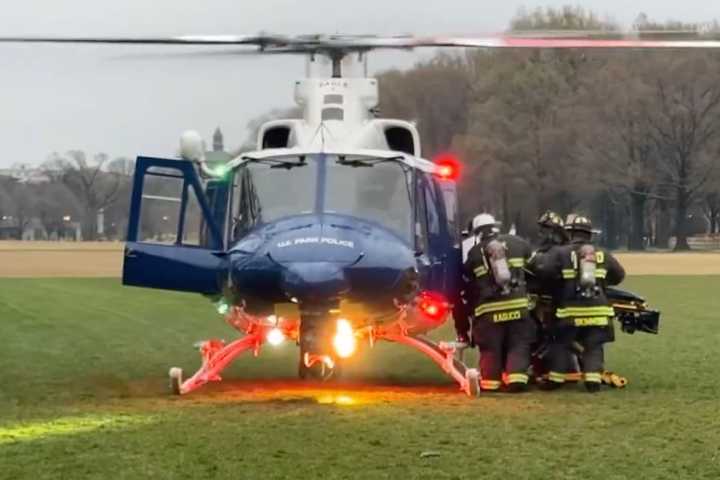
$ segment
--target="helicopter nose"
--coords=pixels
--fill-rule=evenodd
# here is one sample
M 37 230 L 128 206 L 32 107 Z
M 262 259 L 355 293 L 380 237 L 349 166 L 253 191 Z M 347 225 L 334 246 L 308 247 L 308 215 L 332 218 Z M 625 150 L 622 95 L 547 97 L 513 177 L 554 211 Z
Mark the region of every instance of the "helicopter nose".
M 284 291 L 288 296 L 300 299 L 325 298 L 335 298 L 350 291 L 350 285 L 343 270 L 342 266 L 335 263 L 323 262 L 309 262 L 307 263 L 294 263 L 288 266 L 282 273 L 282 286 Z

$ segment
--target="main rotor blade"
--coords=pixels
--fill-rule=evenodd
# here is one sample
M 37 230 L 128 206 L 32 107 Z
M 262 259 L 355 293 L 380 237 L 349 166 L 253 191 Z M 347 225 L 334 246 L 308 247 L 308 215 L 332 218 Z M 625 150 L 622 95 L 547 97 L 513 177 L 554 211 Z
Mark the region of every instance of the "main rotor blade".
M 129 44 L 152 45 L 251 45 L 258 46 L 273 45 L 280 46 L 288 44 L 289 38 L 281 36 L 260 34 L 261 35 L 198 35 L 171 37 L 0 37 L 0 42 L 5 43 L 66 43 L 89 44 Z
M 270 56 L 289 55 L 303 53 L 307 52 L 300 52 L 289 49 L 271 49 L 265 50 L 243 49 L 234 48 L 232 49 L 222 50 L 171 51 L 149 52 L 145 51 L 113 55 L 110 59 L 119 61 L 146 60 L 173 60 L 206 59 L 226 59 L 229 57 L 252 57 L 270 55 Z
M 620 49 L 624 48 L 637 49 L 677 49 L 700 48 L 720 48 L 720 41 L 715 39 L 705 39 L 701 37 L 685 39 L 679 39 L 673 36 L 667 39 L 657 38 L 647 38 L 627 36 L 610 36 L 603 38 L 589 36 L 552 35 L 543 37 L 537 36 L 529 36 L 512 34 L 483 37 L 438 37 L 419 41 L 416 47 L 459 47 L 494 48 L 569 49 Z
M 387 36 L 357 35 L 309 35 L 287 36 L 267 34 L 251 35 L 208 35 L 165 37 L 0 37 L 1 42 L 104 44 L 171 45 L 211 46 L 216 45 L 257 46 L 261 52 L 276 53 L 319 53 L 343 55 L 352 52 L 361 52 L 379 49 L 409 49 L 425 47 L 516 48 L 555 49 L 620 48 L 655 49 L 720 48 L 720 34 L 710 35 L 699 32 L 581 32 L 567 31 L 541 32 L 512 32 L 504 34 L 479 36 L 458 36 L 414 37 L 409 35 Z

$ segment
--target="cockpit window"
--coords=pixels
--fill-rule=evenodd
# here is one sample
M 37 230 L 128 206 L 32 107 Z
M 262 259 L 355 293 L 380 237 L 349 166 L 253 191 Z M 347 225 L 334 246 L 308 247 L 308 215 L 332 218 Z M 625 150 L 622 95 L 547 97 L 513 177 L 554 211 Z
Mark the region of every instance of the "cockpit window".
M 273 157 L 251 162 L 239 169 L 235 176 L 233 222 L 232 236 L 235 241 L 251 231 L 256 225 L 275 221 L 281 218 L 318 212 L 351 216 L 385 228 L 411 243 L 413 238 L 411 193 L 412 177 L 402 164 L 394 160 L 370 157 L 338 157 L 334 155 L 308 155 L 304 157 Z
M 289 216 L 313 213 L 315 207 L 318 165 L 314 159 L 309 159 L 304 166 L 285 166 L 281 163 L 250 163 L 236 174 L 236 209 L 234 215 L 234 238 L 240 238 L 258 223 L 267 223 Z
M 336 157 L 328 157 L 326 164 L 327 171 L 326 180 L 326 192 L 324 206 L 325 212 L 352 216 L 378 224 L 391 230 L 409 242 L 412 238 L 412 211 L 409 185 L 410 177 L 399 162 L 387 161 L 375 163 L 368 163 L 361 167 L 359 163 L 339 164 Z

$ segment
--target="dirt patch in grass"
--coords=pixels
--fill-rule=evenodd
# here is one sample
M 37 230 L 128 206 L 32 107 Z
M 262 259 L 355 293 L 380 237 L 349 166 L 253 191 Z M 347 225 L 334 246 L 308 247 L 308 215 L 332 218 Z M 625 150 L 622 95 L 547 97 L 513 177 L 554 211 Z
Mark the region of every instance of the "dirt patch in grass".
M 690 252 L 688 253 L 618 253 L 617 256 L 629 275 L 720 275 L 720 252 L 707 253 L 703 252 Z
M 0 241 L 0 277 L 120 277 L 122 270 L 122 256 L 123 244 L 119 242 L 32 242 Z M 629 275 L 720 275 L 720 253 L 690 252 L 692 253 L 618 253 L 617 256 L 625 267 Z
M 0 245 L 0 277 L 120 277 L 122 269 L 122 252 L 123 244 L 119 242 L 30 242 L 2 241 Z

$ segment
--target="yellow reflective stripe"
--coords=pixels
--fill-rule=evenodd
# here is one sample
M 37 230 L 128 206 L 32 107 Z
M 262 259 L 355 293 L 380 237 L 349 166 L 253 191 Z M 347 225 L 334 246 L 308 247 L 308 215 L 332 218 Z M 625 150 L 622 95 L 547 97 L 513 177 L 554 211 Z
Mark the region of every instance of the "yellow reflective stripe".
M 481 380 L 480 385 L 482 389 L 489 390 L 496 390 L 500 388 L 501 384 L 501 382 L 496 380 Z
M 475 310 L 475 315 L 479 316 L 486 313 L 507 310 L 513 310 L 527 308 L 529 307 L 529 299 L 526 297 L 504 301 L 490 302 L 479 305 Z
M 585 382 L 596 383 L 601 383 L 602 381 L 602 374 L 600 373 L 591 373 L 585 372 L 584 377 Z
M 590 306 L 586 307 L 574 307 L 558 308 L 555 315 L 559 318 L 582 317 L 598 317 L 602 316 L 607 317 L 612 317 L 615 315 L 613 307 L 609 306 Z
M 607 270 L 605 269 L 598 268 L 595 272 L 595 277 L 603 279 L 606 278 L 607 274 Z
M 562 271 L 562 275 L 563 279 L 571 279 L 575 278 L 577 272 L 573 269 L 563 269 Z
M 476 277 L 480 277 L 486 275 L 488 271 L 486 267 L 484 266 L 480 266 L 474 269 L 474 271 Z
M 525 264 L 525 259 L 521 257 L 516 257 L 518 258 L 510 258 L 508 259 L 508 263 L 511 267 L 518 268 L 522 268 Z
M 548 380 L 555 383 L 564 383 L 565 381 L 565 375 L 562 373 L 557 372 L 553 371 L 550 371 L 548 375 Z
M 527 384 L 529 379 L 528 375 L 519 373 L 508 374 L 507 379 L 508 383 L 520 383 Z
M 595 317 L 580 317 L 574 318 L 574 325 L 579 327 L 588 326 L 604 326 L 608 325 L 609 321 L 609 317 L 605 316 L 597 316 Z

